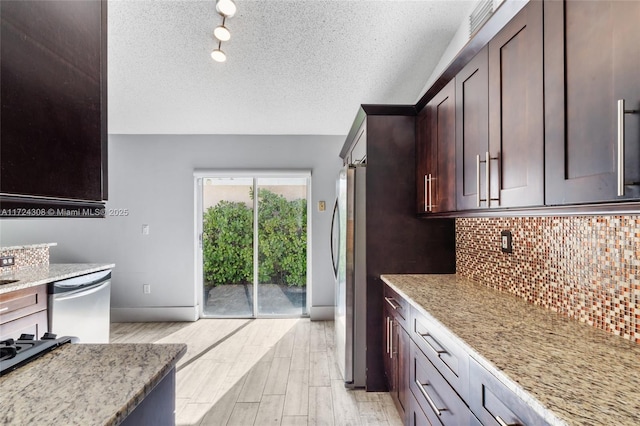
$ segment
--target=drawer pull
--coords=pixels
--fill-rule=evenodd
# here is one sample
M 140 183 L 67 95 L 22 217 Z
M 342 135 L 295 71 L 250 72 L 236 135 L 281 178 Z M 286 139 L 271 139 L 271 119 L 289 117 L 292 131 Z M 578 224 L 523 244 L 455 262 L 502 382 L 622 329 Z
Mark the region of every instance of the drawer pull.
M 617 102 L 617 196 L 625 196 L 625 183 L 624 179 L 625 175 L 625 114 L 638 114 L 640 111 L 636 110 L 625 110 L 625 100 L 620 98 Z
M 500 426 L 520 426 L 520 423 L 508 423 L 503 420 L 500 416 L 495 416 L 496 421 L 497 421 Z
M 419 333 L 419 334 L 427 345 L 435 352 L 439 355 L 445 353 L 449 353 L 428 333 L 424 333 L 426 334 Z M 430 342 L 427 338 L 431 339 L 435 344 L 435 345 Z
M 448 409 L 444 408 L 438 408 L 434 401 L 432 399 L 428 394 L 424 386 L 426 386 L 429 384 L 424 384 L 420 383 L 420 381 L 416 379 L 415 382 L 423 396 L 425 397 L 428 403 L 436 414 L 440 417 L 442 415 L 442 411 L 446 411 Z
M 393 298 L 388 297 L 384 297 L 388 304 L 395 310 L 396 310 L 401 306 L 399 305 L 395 305 L 395 299 Z
M 389 327 L 389 317 L 386 317 L 386 353 L 389 354 L 390 345 L 389 344 L 389 338 L 390 334 Z
M 5 311 L 9 310 L 9 307 L 5 307 L 0 309 L 0 313 Z
M 392 354 L 393 336 L 393 320 L 390 316 L 388 319 L 389 323 L 389 332 L 388 336 L 389 342 L 389 350 L 390 358 L 392 358 Z

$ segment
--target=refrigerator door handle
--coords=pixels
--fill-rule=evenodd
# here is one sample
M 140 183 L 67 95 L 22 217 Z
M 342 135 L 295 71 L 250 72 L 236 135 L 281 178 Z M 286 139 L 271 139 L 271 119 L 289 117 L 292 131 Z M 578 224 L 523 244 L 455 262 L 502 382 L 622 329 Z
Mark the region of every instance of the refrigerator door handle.
M 339 222 L 339 218 L 338 199 L 336 199 L 334 206 L 333 215 L 331 225 L 331 256 L 334 273 L 334 275 L 337 279 L 338 275 L 339 265 L 340 258 L 336 256 L 334 249 L 333 239 L 334 229 L 337 226 L 338 238 L 338 243 L 341 237 L 340 232 Z

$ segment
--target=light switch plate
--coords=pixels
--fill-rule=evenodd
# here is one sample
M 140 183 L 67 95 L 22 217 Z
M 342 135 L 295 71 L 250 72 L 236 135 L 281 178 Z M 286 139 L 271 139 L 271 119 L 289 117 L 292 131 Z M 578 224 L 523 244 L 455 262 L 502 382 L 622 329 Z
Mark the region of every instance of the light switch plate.
M 512 240 L 512 236 L 511 232 L 507 230 L 503 230 L 502 232 L 501 230 L 501 251 L 505 253 L 512 253 L 513 251 Z

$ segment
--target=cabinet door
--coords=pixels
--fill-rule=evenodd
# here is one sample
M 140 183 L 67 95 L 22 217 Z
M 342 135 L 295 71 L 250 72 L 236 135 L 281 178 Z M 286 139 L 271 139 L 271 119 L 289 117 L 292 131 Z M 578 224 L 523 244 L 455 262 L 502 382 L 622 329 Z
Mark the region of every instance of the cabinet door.
M 420 212 L 442 212 L 455 211 L 456 207 L 455 190 L 455 82 L 451 81 L 426 105 L 417 121 L 418 154 L 421 158 L 418 168 L 421 172 L 418 176 L 418 190 L 420 199 L 424 203 Z
M 489 207 L 516 207 L 544 205 L 544 138 L 543 81 L 543 37 L 542 28 L 543 6 L 541 1 L 531 1 L 489 42 L 489 157 L 487 166 L 491 169 L 488 199 Z
M 486 179 L 480 177 L 480 168 L 478 161 L 478 156 L 484 158 L 489 146 L 488 131 L 489 122 L 488 111 L 488 48 L 484 47 L 455 77 L 456 90 L 456 170 L 457 206 L 458 210 L 465 210 L 487 206 L 486 201 L 480 202 L 481 194 L 486 194 Z
M 409 394 L 411 393 L 409 388 L 410 374 L 410 340 L 409 335 L 405 329 L 399 325 L 396 327 L 397 333 L 397 351 L 396 355 L 397 363 L 397 389 L 398 401 L 401 408 L 401 416 L 406 424 L 406 414 L 409 407 Z
M 396 376 L 393 361 L 394 361 L 392 353 L 393 353 L 394 336 L 393 329 L 394 320 L 389 308 L 385 306 L 383 315 L 385 323 L 384 324 L 384 338 L 383 359 L 384 371 L 389 392 L 393 396 L 396 389 Z
M 557 1 L 545 3 L 545 23 L 544 46 L 545 50 L 546 178 L 546 203 L 550 205 L 621 200 L 640 197 L 640 114 L 625 114 L 623 159 L 624 171 L 618 165 L 618 139 L 617 100 L 624 99 L 628 110 L 640 110 L 640 50 L 637 45 L 640 38 L 640 1 Z M 623 179 L 623 195 L 618 196 L 618 176 Z
M 460 343 L 453 338 L 451 334 L 439 324 L 426 316 L 412 305 L 410 336 L 413 342 L 438 370 L 439 372 L 463 399 L 467 399 L 469 384 L 469 356 Z
M 428 418 L 436 418 L 444 425 L 459 426 L 471 424 L 473 416 L 463 400 L 442 376 L 436 368 L 415 344 L 410 342 L 410 388 L 418 403 Z
M 468 402 L 472 411 L 485 426 L 516 425 L 538 425 L 542 426 L 550 424 L 540 414 L 536 413 L 530 404 L 528 404 L 483 367 L 479 363 L 472 359 L 470 363 L 470 376 L 471 390 Z
M 429 205 L 427 192 L 428 188 L 427 181 L 431 166 L 430 161 L 429 132 L 427 112 L 426 106 L 419 113 L 416 120 L 416 211 L 420 215 L 429 212 Z
M 106 98 L 106 1 L 1 1 L 0 5 L 2 49 L 1 113 L 2 117 L 1 136 L 0 193 L 100 201 L 106 198 L 107 149 Z

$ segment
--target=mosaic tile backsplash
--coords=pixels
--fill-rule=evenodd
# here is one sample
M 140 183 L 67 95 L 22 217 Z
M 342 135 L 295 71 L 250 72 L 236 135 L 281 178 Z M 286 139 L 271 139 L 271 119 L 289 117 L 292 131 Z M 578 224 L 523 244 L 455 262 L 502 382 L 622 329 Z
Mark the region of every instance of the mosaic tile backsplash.
M 576 216 L 570 217 L 467 218 L 456 218 L 456 269 L 458 274 L 498 290 L 509 292 L 529 301 L 640 344 L 640 216 Z M 513 253 L 502 253 L 500 246 L 500 234 L 502 230 L 511 230 L 513 237 Z
M 14 265 L 2 268 L 1 269 L 0 274 L 5 274 L 14 273 L 15 271 L 24 267 L 44 265 L 48 265 L 50 256 L 49 245 L 42 245 L 38 246 L 31 246 L 7 248 L 0 248 L 0 256 L 15 256 Z

